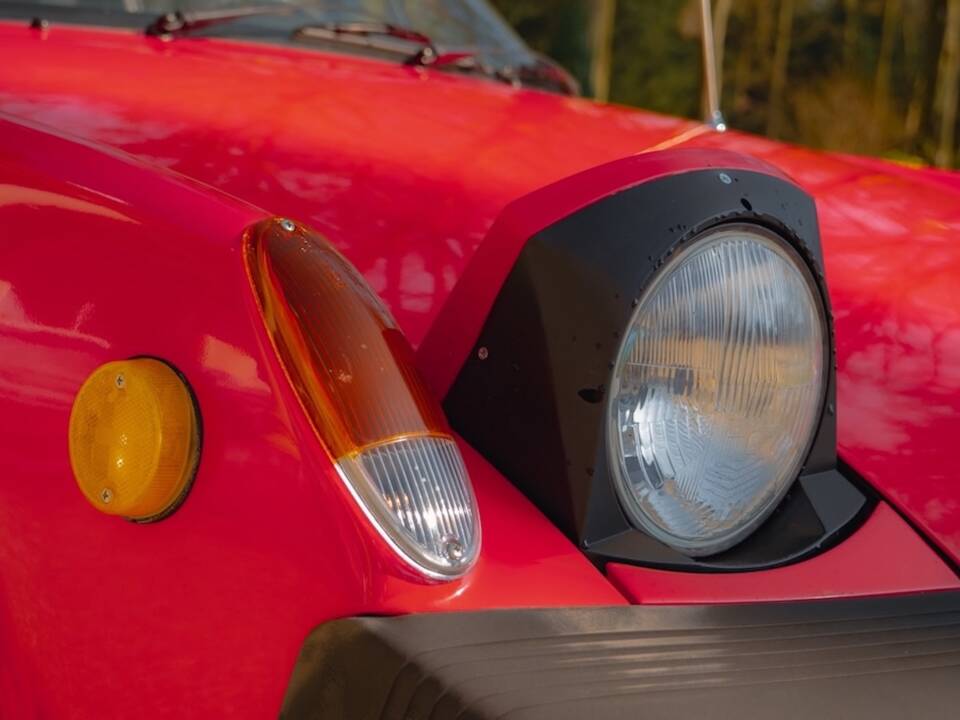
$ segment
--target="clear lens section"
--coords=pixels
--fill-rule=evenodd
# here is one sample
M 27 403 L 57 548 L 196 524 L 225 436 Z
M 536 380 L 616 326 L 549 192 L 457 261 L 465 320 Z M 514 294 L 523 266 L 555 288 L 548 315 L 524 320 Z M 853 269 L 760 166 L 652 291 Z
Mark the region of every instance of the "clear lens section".
M 824 396 L 825 315 L 814 281 L 803 260 L 779 238 L 758 228 L 735 226 L 708 234 L 671 260 L 643 296 L 630 324 L 613 373 L 609 410 L 609 450 L 620 499 L 634 523 L 664 542 L 689 555 L 707 555 L 727 549 L 752 532 L 774 508 L 795 479 L 812 440 Z
M 357 455 L 339 460 L 338 466 L 362 506 L 383 536 L 401 555 L 421 571 L 426 570 L 437 578 L 462 574 L 476 559 L 480 542 L 479 522 L 475 512 L 475 502 L 463 462 L 455 442 L 449 439 L 428 436 L 407 438 L 366 448 Z

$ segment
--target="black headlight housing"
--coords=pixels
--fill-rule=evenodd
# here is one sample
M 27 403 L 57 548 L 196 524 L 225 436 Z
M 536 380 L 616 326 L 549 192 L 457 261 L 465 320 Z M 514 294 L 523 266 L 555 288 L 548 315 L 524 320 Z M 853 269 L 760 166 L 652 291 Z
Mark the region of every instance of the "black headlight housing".
M 613 486 L 606 450 L 605 396 L 607 383 L 635 303 L 673 250 L 713 227 L 728 223 L 753 224 L 775 233 L 795 248 L 812 269 L 829 316 L 815 204 L 801 189 L 780 177 L 739 169 L 708 168 L 661 177 L 612 194 L 573 213 L 529 238 L 501 289 L 473 348 L 445 398 L 445 408 L 452 425 L 597 561 L 613 560 L 689 570 L 736 571 L 774 567 L 811 555 L 841 539 L 870 508 L 871 500 L 852 474 L 837 467 L 836 440 L 835 361 L 830 322 L 826 398 L 812 445 L 798 478 L 774 512 L 758 530 L 733 548 L 709 557 L 689 558 L 630 525 L 622 509 Z

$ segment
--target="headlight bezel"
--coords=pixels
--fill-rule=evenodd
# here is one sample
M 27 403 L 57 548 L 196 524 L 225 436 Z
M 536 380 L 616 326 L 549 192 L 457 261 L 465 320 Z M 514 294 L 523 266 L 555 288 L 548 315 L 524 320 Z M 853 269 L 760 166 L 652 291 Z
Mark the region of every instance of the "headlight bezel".
M 533 229 L 522 221 L 523 202 L 515 203 L 502 224 L 501 234 L 515 232 L 518 238 L 497 237 L 498 244 L 517 243 L 520 251 L 497 295 L 476 340 L 450 386 L 443 404 L 453 427 L 490 460 L 597 563 L 616 561 L 662 568 L 717 572 L 764 569 L 787 564 L 827 549 L 854 530 L 876 500 L 836 458 L 835 371 L 833 333 L 814 201 L 801 188 L 772 172 L 722 165 L 694 168 L 625 184 L 619 191 L 588 202 L 578 201 L 589 173 L 559 182 L 549 195 L 568 203 L 569 211 Z M 827 388 L 813 438 L 798 477 L 772 514 L 746 540 L 716 555 L 694 557 L 670 547 L 628 522 L 613 485 L 605 435 L 607 384 L 634 305 L 670 255 L 702 233 L 724 223 L 747 223 L 777 234 L 794 248 L 812 272 L 827 316 L 826 355 Z M 530 198 L 530 211 L 542 213 L 548 192 Z M 596 169 L 603 182 L 612 166 Z M 651 166 L 666 161 L 650 158 Z

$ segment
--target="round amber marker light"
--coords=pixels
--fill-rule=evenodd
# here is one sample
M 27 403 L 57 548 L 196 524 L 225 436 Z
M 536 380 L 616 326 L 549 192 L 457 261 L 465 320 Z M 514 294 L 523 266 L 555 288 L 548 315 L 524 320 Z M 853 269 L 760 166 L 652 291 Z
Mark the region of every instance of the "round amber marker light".
M 184 498 L 195 473 L 199 455 L 199 425 L 192 396 L 181 377 L 169 366 L 158 360 L 141 358 L 106 363 L 95 370 L 83 384 L 75 399 L 69 424 L 69 449 L 71 464 L 78 486 L 88 501 L 101 512 L 140 521 L 156 520 L 171 513 Z

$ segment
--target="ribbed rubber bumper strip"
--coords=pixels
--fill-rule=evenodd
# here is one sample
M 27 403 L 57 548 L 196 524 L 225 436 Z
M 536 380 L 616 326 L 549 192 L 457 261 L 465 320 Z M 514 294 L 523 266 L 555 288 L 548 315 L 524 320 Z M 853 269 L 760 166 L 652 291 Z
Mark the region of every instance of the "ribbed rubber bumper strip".
M 351 720 L 677 720 L 685 718 L 883 719 L 960 717 L 960 592 L 882 598 L 720 606 L 649 606 L 497 611 L 341 619 L 321 625 L 308 638 L 298 659 L 283 707 L 282 717 Z

